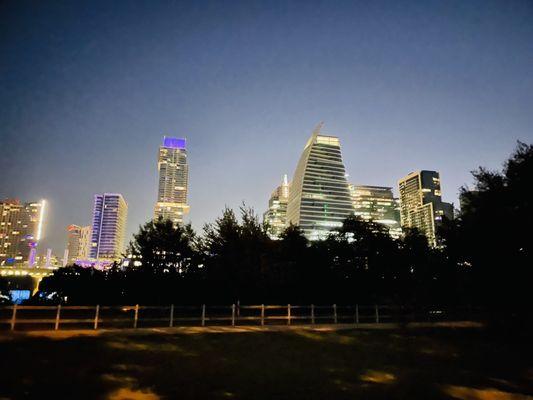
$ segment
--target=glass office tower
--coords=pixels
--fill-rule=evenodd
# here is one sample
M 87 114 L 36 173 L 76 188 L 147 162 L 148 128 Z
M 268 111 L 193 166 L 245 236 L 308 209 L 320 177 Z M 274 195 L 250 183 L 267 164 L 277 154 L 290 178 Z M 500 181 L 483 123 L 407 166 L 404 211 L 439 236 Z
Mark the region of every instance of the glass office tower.
M 366 221 L 372 221 L 384 225 L 388 230 L 391 237 L 398 239 L 402 233 L 400 221 L 400 212 L 397 205 L 397 201 L 394 197 L 391 187 L 372 186 L 364 185 L 350 185 L 355 215 Z
M 306 145 L 299 161 L 290 186 L 287 210 L 287 222 L 300 226 L 307 238 L 311 240 L 324 239 L 332 229 L 340 227 L 344 219 L 353 213 L 352 200 L 347 181 L 345 169 L 342 159 L 340 143 L 337 137 L 320 134 L 321 124 L 315 130 Z
M 279 238 L 280 234 L 284 231 L 287 225 L 286 219 L 289 194 L 289 187 L 287 175 L 283 176 L 282 184 L 273 191 L 269 200 L 269 205 L 268 210 L 264 213 L 263 218 L 264 223 L 266 223 L 268 227 L 268 233 L 271 238 L 275 239 Z
M 437 242 L 436 237 L 436 228 L 443 218 L 453 219 L 453 204 L 442 202 L 441 193 L 440 177 L 438 172 L 423 170 L 422 171 L 412 172 L 398 182 L 400 198 L 401 220 L 402 227 L 409 228 L 416 228 L 427 237 L 428 241 L 432 246 L 436 246 Z

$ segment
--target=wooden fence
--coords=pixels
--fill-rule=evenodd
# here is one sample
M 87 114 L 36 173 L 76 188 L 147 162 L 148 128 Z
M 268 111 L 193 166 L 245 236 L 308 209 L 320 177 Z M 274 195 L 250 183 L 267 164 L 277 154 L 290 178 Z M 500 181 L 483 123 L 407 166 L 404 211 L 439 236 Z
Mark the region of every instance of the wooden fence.
M 421 322 L 445 320 L 472 319 L 471 308 L 467 314 L 464 310 L 444 310 L 440 308 L 418 308 L 383 305 L 358 305 L 352 306 L 322 305 L 252 305 L 208 306 L 204 305 L 198 306 L 142 306 L 138 305 L 128 306 L 21 306 L 17 305 L 0 307 L 0 326 L 11 330 L 20 329 L 58 329 L 67 327 L 74 328 L 137 328 L 141 326 L 156 326 L 160 327 L 222 325 L 234 326 L 239 325 L 251 325 L 336 324 L 340 323 L 357 325 L 361 324 L 391 322 Z

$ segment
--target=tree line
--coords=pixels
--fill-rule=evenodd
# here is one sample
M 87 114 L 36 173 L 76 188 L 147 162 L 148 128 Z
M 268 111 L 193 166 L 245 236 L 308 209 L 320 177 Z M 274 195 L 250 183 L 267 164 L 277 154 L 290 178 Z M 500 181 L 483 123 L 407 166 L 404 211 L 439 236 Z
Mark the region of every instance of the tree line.
M 141 227 L 128 246 L 128 265 L 116 264 L 104 271 L 76 266 L 58 269 L 53 275 L 42 280 L 39 291 L 30 301 L 75 304 L 230 304 L 239 301 L 243 304 L 306 303 L 350 304 L 375 303 L 426 305 L 432 304 L 525 305 L 530 303 L 529 289 L 532 281 L 532 224 L 531 187 L 533 183 L 533 146 L 518 142 L 516 149 L 499 172 L 481 168 L 473 172 L 474 186 L 460 188 L 461 210 L 456 219 L 443 221 L 437 232 L 439 246 L 431 247 L 425 237 L 415 230 L 406 230 L 400 239 L 392 239 L 384 226 L 351 216 L 324 240 L 309 242 L 297 226 L 289 226 L 276 241 L 267 235 L 267 228 L 251 208 L 242 205 L 238 213 L 228 208 L 212 223 L 206 224 L 201 234 L 196 233 L 190 224 L 175 226 L 168 220 L 149 221 Z

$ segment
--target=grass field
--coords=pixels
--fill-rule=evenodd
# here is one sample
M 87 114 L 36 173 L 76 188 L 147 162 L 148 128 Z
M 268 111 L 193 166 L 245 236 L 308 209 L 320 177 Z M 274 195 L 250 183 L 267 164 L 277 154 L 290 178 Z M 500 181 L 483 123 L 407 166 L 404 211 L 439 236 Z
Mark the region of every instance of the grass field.
M 0 399 L 307 399 L 518 399 L 531 399 L 533 375 L 531 343 L 525 335 L 510 339 L 479 329 L 355 330 L 329 331 L 324 332 L 301 329 L 288 331 L 220 333 L 180 333 L 176 330 L 148 330 L 103 332 L 86 337 L 62 333 L 45 336 L 31 336 L 27 334 L 0 335 Z

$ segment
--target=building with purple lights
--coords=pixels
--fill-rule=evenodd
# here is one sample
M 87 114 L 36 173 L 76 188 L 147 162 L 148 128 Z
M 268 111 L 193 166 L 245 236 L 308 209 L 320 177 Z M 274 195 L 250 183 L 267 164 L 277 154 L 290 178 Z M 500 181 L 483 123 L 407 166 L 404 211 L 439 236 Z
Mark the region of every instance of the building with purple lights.
M 121 194 L 107 193 L 94 195 L 94 202 L 90 255 L 91 260 L 97 263 L 118 260 L 121 258 L 124 246 L 128 205 Z
M 155 218 L 169 219 L 175 224 L 181 224 L 185 215 L 189 212 L 189 205 L 187 204 L 188 186 L 188 166 L 186 146 L 186 138 L 163 137 L 163 145 L 159 147 L 158 165 L 159 179 L 157 200 L 154 211 Z

